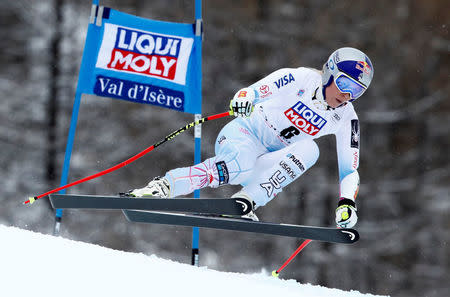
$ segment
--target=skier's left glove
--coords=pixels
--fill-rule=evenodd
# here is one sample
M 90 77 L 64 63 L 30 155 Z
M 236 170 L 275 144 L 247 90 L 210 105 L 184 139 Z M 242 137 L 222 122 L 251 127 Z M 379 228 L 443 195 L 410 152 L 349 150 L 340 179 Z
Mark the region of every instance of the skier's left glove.
M 253 89 L 251 88 L 243 88 L 236 93 L 230 103 L 230 108 L 233 112 L 233 114 L 237 117 L 249 117 L 251 114 L 253 110 L 253 102 L 255 98 L 255 93 Z
M 338 228 L 352 228 L 357 222 L 358 217 L 357 216 L 357 209 L 354 201 L 350 199 L 346 198 L 341 198 L 338 204 L 338 206 L 336 210 L 336 218 L 335 220 Z

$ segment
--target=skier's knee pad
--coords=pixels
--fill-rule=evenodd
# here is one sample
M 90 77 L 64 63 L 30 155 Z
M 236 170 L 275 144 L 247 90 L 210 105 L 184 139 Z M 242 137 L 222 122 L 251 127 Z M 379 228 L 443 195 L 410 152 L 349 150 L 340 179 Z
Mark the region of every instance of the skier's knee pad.
M 241 150 L 243 151 L 238 151 L 224 155 L 216 156 L 216 162 L 220 162 L 226 170 L 228 175 L 227 181 L 226 183 L 237 185 L 242 183 L 250 177 L 253 171 L 256 162 L 257 156 L 254 152 L 250 153 L 245 150 Z M 220 173 L 219 178 L 220 180 Z
M 288 147 L 288 151 L 287 155 L 288 159 L 295 163 L 302 162 L 296 165 L 303 171 L 305 171 L 312 167 L 317 161 L 320 155 L 320 151 L 318 146 L 315 141 L 311 140 L 306 140 L 295 143 Z

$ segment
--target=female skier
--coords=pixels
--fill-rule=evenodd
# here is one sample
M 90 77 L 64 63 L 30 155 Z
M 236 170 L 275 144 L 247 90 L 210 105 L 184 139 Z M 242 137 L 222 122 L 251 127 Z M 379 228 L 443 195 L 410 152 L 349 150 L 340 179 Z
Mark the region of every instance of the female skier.
M 215 156 L 193 166 L 170 170 L 162 177 L 154 178 L 146 187 L 130 191 L 129 195 L 134 197 L 155 196 L 166 198 L 189 194 L 195 190 L 208 186 L 214 188 L 225 184 L 242 185 L 242 189 L 231 197 L 245 198 L 253 202 L 254 210 L 243 217 L 258 221 L 254 211 L 257 207 L 265 205 L 286 187 L 314 165 L 319 156 L 319 149 L 314 139 L 331 134 L 335 134 L 339 169 L 340 191 L 335 220 L 338 227 L 345 228 L 352 228 L 357 223 L 357 210 L 355 202 L 359 186 L 359 123 L 352 102 L 361 96 L 368 88 L 373 77 L 373 67 L 369 58 L 362 52 L 354 48 L 346 47 L 334 51 L 324 65 L 322 71 L 309 68 L 287 68 L 278 70 L 252 85 L 237 91 L 230 103 L 230 107 L 237 118 L 230 122 L 220 131 L 215 144 Z

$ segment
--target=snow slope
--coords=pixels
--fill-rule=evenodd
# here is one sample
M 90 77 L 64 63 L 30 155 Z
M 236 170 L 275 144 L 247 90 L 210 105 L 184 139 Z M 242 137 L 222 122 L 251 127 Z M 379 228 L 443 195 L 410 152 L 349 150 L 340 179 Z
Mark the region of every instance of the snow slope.
M 0 296 L 81 296 L 85 297 L 92 296 L 128 296 L 132 297 L 143 296 L 215 296 L 249 296 L 253 297 L 270 296 L 299 296 L 318 297 L 327 296 L 344 297 L 374 296 L 353 291 L 348 292 L 317 286 L 299 284 L 293 280 L 283 280 L 274 278 L 265 273 L 251 275 L 245 274 L 220 272 L 201 267 L 196 267 L 142 254 L 129 253 L 110 249 L 96 245 L 79 242 L 0 225 Z

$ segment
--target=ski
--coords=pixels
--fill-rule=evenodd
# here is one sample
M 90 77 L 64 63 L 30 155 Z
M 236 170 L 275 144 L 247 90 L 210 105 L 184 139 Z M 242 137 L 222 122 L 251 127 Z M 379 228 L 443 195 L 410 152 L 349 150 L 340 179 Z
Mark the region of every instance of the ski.
M 216 214 L 241 215 L 249 213 L 252 208 L 251 204 L 248 200 L 241 198 L 171 198 L 167 199 L 157 198 L 136 198 L 116 196 L 81 195 L 59 194 L 49 194 L 51 204 L 54 209 L 81 208 L 86 209 L 121 209 L 148 210 L 203 213 Z
M 256 222 L 248 220 L 228 218 L 197 215 L 180 214 L 126 210 L 123 211 L 127 219 L 132 222 L 149 223 L 196 227 L 200 227 L 218 229 L 239 231 L 291 237 L 308 239 L 334 243 L 347 243 L 345 244 L 355 243 L 359 238 L 359 233 L 353 229 L 341 229 L 321 227 L 307 226 L 261 222 Z

